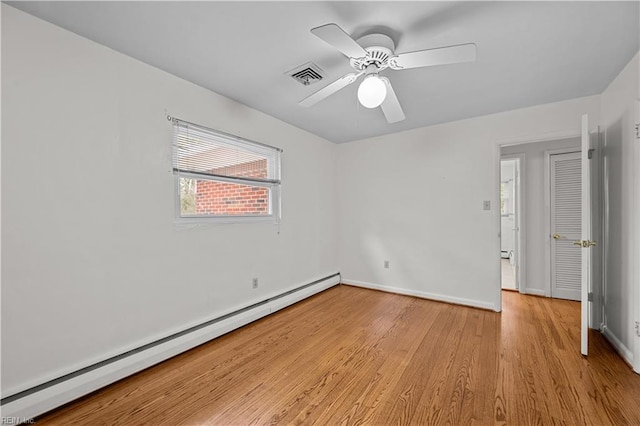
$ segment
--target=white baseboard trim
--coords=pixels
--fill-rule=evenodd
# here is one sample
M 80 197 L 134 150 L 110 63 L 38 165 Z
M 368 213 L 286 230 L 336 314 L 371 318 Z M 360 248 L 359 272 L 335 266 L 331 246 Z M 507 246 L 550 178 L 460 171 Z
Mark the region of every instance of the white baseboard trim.
M 376 284 L 345 278 L 342 279 L 342 284 L 371 289 L 392 293 L 417 297 L 425 299 L 473 307 L 485 309 L 499 312 L 495 305 L 491 303 L 469 299 L 420 291 Z
M 544 290 L 531 288 L 525 288 L 525 294 L 533 295 L 538 296 L 547 297 L 547 296 Z
M 80 397 L 188 350 L 302 300 L 340 283 L 340 276 L 336 275 L 302 286 L 298 289 L 268 299 L 236 314 L 231 315 L 203 327 L 130 355 L 105 364 L 97 368 L 51 385 L 25 393 L 25 395 L 2 404 L 1 409 L 3 418 L 21 419 L 25 422 L 37 416 Z
M 604 336 L 619 354 L 630 366 L 634 366 L 633 359 L 633 355 L 632 351 L 628 349 L 610 329 L 606 325 L 602 325 L 602 333 Z

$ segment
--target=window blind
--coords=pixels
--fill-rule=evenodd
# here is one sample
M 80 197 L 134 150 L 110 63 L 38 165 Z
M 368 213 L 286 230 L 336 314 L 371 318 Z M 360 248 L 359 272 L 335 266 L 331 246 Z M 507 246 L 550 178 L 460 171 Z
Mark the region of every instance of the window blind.
M 280 149 L 248 140 L 174 118 L 172 119 L 174 127 L 173 148 L 173 170 L 177 173 L 182 173 L 205 177 L 216 177 L 225 178 L 231 181 L 280 184 Z

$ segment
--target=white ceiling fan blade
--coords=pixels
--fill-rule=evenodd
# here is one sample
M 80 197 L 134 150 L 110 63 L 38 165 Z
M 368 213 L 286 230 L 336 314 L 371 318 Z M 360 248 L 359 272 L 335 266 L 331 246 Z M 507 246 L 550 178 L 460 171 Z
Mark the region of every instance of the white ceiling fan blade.
M 324 99 L 333 94 L 352 83 L 363 73 L 349 73 L 338 79 L 326 86 L 307 97 L 298 103 L 302 106 L 309 107 Z
M 311 33 L 328 43 L 350 58 L 360 58 L 366 56 L 367 52 L 341 28 L 337 24 L 332 23 L 311 29 Z
M 380 77 L 385 84 L 387 88 L 387 93 L 385 99 L 381 105 L 382 110 L 389 124 L 404 120 L 405 116 L 401 106 L 388 78 L 384 77 Z
M 393 57 L 389 60 L 390 68 L 397 70 L 421 67 L 467 62 L 472 62 L 476 60 L 476 45 L 472 43 L 432 49 L 399 54 Z

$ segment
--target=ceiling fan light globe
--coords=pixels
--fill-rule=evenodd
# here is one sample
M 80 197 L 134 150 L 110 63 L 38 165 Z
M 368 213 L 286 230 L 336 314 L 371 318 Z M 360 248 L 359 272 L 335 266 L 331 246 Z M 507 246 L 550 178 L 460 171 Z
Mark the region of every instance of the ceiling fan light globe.
M 363 80 L 358 89 L 358 100 L 365 108 L 375 108 L 381 105 L 385 99 L 387 94 L 387 88 L 385 83 L 376 75 L 369 75 Z

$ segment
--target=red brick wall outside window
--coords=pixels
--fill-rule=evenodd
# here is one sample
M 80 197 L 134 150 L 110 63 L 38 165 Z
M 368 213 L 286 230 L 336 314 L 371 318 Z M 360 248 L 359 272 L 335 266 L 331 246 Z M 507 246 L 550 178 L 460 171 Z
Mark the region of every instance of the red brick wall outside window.
M 245 215 L 269 215 L 269 192 L 268 188 L 250 186 L 232 183 L 218 182 L 203 180 L 198 180 L 195 195 L 195 215 L 230 215 L 234 216 Z M 266 159 L 210 170 L 214 174 L 238 177 L 267 178 L 267 163 Z

